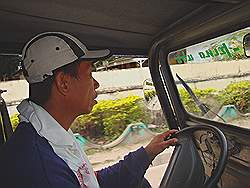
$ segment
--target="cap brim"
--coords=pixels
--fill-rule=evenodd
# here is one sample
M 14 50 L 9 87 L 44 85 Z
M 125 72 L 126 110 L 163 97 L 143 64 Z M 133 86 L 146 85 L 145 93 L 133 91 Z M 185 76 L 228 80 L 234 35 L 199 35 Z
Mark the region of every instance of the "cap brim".
M 80 59 L 100 59 L 107 58 L 111 56 L 111 54 L 110 50 L 106 49 L 104 50 L 97 50 L 87 51 L 84 56 L 80 57 Z

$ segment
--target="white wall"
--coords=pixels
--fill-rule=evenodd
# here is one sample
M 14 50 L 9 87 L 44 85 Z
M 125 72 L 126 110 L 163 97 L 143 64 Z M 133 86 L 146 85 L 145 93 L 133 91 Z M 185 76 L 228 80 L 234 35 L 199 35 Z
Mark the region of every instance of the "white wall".
M 28 89 L 29 87 L 27 82 L 25 81 L 27 80 L 18 80 L 14 81 L 0 82 L 0 89 L 5 90 L 3 89 L 7 90 L 7 92 L 2 94 L 2 96 L 5 100 L 8 104 L 8 102 L 17 101 L 28 97 Z
M 146 79 L 151 77 L 149 72 L 149 68 L 145 67 L 141 68 L 128 69 L 118 70 L 113 70 L 102 72 L 97 72 L 93 73 L 93 77 L 99 82 L 100 82 L 100 90 L 110 88 L 120 87 L 133 86 L 142 85 L 143 81 Z
M 208 63 L 176 65 L 171 66 L 174 76 L 176 72 L 185 80 L 196 79 L 207 79 L 212 77 L 210 76 L 232 76 L 239 75 L 245 73 L 250 74 L 250 59 L 242 61 L 221 62 L 217 63 Z M 132 86 L 138 86 L 142 85 L 144 80 L 151 77 L 148 68 L 144 66 L 144 68 L 129 69 L 121 70 L 117 70 L 93 73 L 94 78 L 100 83 L 100 88 L 97 90 L 101 90 L 113 88 L 118 88 Z M 28 97 L 28 83 L 24 80 L 20 80 L 16 81 L 0 82 L 0 88 L 9 90 L 2 95 L 6 102 L 9 103 L 9 102 L 21 100 Z M 246 80 L 250 80 L 250 76 L 242 78 L 229 78 L 217 80 L 214 80 L 192 84 L 190 84 L 194 87 L 200 88 L 204 88 L 211 87 L 220 89 L 224 87 L 229 83 L 235 81 Z M 125 92 L 117 92 L 109 94 L 103 94 L 99 95 L 98 100 L 105 99 L 125 97 L 125 96 L 133 94 L 143 96 L 142 90 L 136 90 L 132 90 Z

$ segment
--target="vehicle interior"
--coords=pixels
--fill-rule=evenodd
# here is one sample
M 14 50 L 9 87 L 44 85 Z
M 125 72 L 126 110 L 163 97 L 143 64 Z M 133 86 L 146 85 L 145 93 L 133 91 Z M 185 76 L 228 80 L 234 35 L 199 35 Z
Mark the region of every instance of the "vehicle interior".
M 224 122 L 198 117 L 187 112 L 182 104 L 168 60 L 168 54 L 179 49 L 246 28 L 250 26 L 250 0 L 171 0 L 137 1 L 108 0 L 104 1 L 93 0 L 89 1 L 83 0 L 68 1 L 64 0 L 47 0 L 39 1 L 25 0 L 21 2 L 16 0 L 0 1 L 0 56 L 19 56 L 24 45 L 28 40 L 39 33 L 50 31 L 62 31 L 72 34 L 84 42 L 92 49 L 109 48 L 114 55 L 130 55 L 149 58 L 149 67 L 153 83 L 165 117 L 170 128 L 181 130 L 175 135 L 179 141 L 173 153 L 160 185 L 163 188 L 181 187 L 186 188 L 216 188 L 224 188 L 249 187 L 250 171 L 250 129 L 235 126 Z M 4 100 L 0 98 L 1 121 L 0 132 L 1 145 L 11 136 L 13 132 Z M 204 149 L 207 157 L 212 156 L 213 160 L 210 165 L 204 158 Z M 201 135 L 205 135 L 204 144 L 201 140 Z

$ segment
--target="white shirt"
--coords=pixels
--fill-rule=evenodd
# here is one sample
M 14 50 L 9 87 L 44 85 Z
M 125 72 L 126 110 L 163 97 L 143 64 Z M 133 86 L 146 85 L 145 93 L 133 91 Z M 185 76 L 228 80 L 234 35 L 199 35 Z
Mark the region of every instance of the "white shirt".
M 25 99 L 19 104 L 17 108 L 20 114 L 19 117 L 21 122 L 23 121 L 31 123 L 37 132 L 40 136 L 46 138 L 56 154 L 66 162 L 70 169 L 74 172 L 77 177 L 82 188 L 99 188 L 99 185 L 95 175 L 92 167 L 85 153 L 81 148 L 79 143 L 78 143 L 71 130 L 66 131 L 47 111 L 40 106 L 32 102 Z

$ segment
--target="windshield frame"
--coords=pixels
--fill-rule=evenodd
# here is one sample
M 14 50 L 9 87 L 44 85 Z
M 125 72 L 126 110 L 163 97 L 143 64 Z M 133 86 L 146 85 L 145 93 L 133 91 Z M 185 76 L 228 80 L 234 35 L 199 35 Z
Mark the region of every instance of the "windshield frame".
M 149 67 L 151 75 L 156 91 L 158 97 L 164 114 L 169 126 L 169 128 L 174 129 L 182 129 L 189 126 L 194 122 L 197 122 L 221 127 L 228 126 L 233 129 L 242 130 L 246 130 L 245 128 L 239 127 L 228 123 L 215 121 L 213 120 L 207 119 L 203 117 L 199 117 L 187 112 L 182 103 L 180 97 L 170 66 L 168 60 L 168 56 L 173 50 L 166 48 L 167 44 L 164 38 L 154 44 L 151 49 L 149 57 Z

